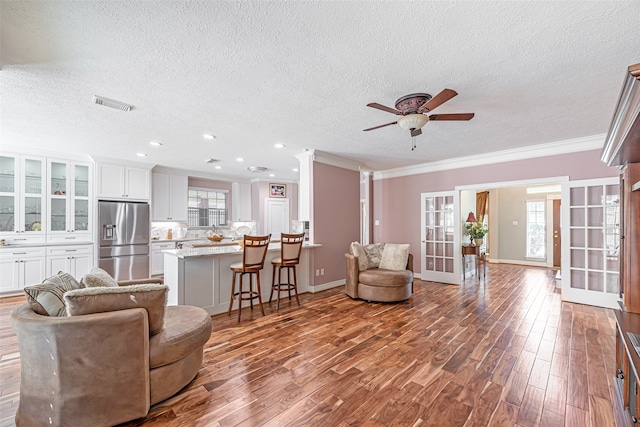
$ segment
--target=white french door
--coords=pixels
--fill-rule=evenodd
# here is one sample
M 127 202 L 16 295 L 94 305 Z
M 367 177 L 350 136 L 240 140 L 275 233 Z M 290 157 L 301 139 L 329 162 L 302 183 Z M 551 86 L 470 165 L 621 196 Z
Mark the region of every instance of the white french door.
M 562 184 L 562 280 L 562 299 L 566 301 L 617 309 L 619 297 L 620 198 L 619 177 L 609 178 L 567 182 Z
M 445 192 L 421 193 L 421 200 L 421 279 L 423 280 L 454 284 L 461 284 L 460 218 L 459 207 L 459 191 L 448 191 Z

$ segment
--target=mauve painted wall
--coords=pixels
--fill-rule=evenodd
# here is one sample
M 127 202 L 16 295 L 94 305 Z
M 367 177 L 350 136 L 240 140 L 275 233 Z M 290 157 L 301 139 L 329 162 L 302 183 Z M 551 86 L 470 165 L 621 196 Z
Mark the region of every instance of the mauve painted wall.
M 252 219 L 258 222 L 258 232 L 261 234 L 266 233 L 265 226 L 265 198 L 269 198 L 270 182 L 258 181 L 252 183 L 251 187 L 252 195 Z M 289 201 L 289 220 L 298 219 L 298 183 L 285 183 L 286 187 L 286 192 L 285 194 Z M 272 235 L 272 239 L 277 237 Z M 278 240 L 281 236 L 277 236 Z
M 312 278 L 314 284 L 322 284 L 344 279 L 346 275 L 346 267 L 344 255 L 349 249 L 350 243 L 359 239 L 359 213 L 360 185 L 359 172 L 328 165 L 323 163 L 313 162 L 313 223 L 315 243 L 321 243 L 322 247 L 314 249 L 314 259 L 313 264 L 315 269 L 324 268 L 326 275 Z
M 380 225 L 374 227 L 374 242 L 407 243 L 411 245 L 411 251 L 416 257 L 414 264 L 415 271 L 420 272 L 420 194 L 426 192 L 447 191 L 454 190 L 456 186 L 512 181 L 561 176 L 569 176 L 570 180 L 577 180 L 618 176 L 620 171 L 614 167 L 610 168 L 600 161 L 600 149 L 581 152 L 472 167 L 373 181 L 373 220 L 380 220 Z

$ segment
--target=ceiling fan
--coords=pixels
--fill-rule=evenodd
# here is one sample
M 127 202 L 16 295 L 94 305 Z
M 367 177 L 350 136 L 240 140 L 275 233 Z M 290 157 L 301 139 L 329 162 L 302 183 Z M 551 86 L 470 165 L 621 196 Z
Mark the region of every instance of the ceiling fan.
M 474 117 L 474 113 L 464 113 L 434 114 L 428 115 L 426 114 L 456 96 L 457 92 L 451 89 L 444 89 L 434 97 L 426 93 L 417 93 L 404 96 L 398 99 L 395 104 L 396 109 L 376 103 L 369 103 L 367 106 L 402 116 L 396 121 L 363 130 L 368 131 L 396 124 L 398 124 L 401 128 L 410 130 L 411 136 L 415 137 L 422 134 L 421 128 L 429 121 L 468 121 Z M 415 150 L 415 142 L 411 148 Z

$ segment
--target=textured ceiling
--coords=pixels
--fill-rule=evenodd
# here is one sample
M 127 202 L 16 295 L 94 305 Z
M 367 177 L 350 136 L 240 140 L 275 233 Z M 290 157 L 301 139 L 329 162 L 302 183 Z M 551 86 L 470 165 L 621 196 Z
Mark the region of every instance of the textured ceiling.
M 202 172 L 233 179 L 256 177 L 245 172 L 248 165 L 264 166 L 281 179 L 297 179 L 295 155 L 308 147 L 366 164 L 370 169 L 379 170 L 599 134 L 607 132 L 627 66 L 640 62 L 640 1 L 477 2 L 453 1 L 284 2 L 242 1 L 1 1 L 0 107 L 2 144 L 138 161 Z M 392 106 L 398 97 L 421 91 L 434 95 L 447 86 L 460 94 L 434 112 L 476 112 L 471 122 L 428 122 L 412 152 L 409 132 L 393 126 L 365 133 L 362 129 L 396 120 L 394 115 L 366 107 L 370 101 Z M 126 113 L 92 104 L 94 94 L 133 104 L 134 110 Z M 218 158 L 223 169 L 216 171 L 203 160 Z M 218 136 L 213 142 L 202 139 L 203 132 Z M 151 139 L 163 143 L 161 148 L 150 147 Z M 274 148 L 275 142 L 287 145 L 283 150 Z M 135 155 L 138 151 L 149 155 L 142 160 Z

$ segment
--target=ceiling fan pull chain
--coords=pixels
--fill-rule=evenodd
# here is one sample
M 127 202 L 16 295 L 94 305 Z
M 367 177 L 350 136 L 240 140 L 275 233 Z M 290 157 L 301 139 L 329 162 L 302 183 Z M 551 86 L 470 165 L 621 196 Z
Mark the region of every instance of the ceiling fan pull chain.
M 413 135 L 411 138 L 412 146 L 411 150 L 414 151 L 416 147 L 415 138 Z

